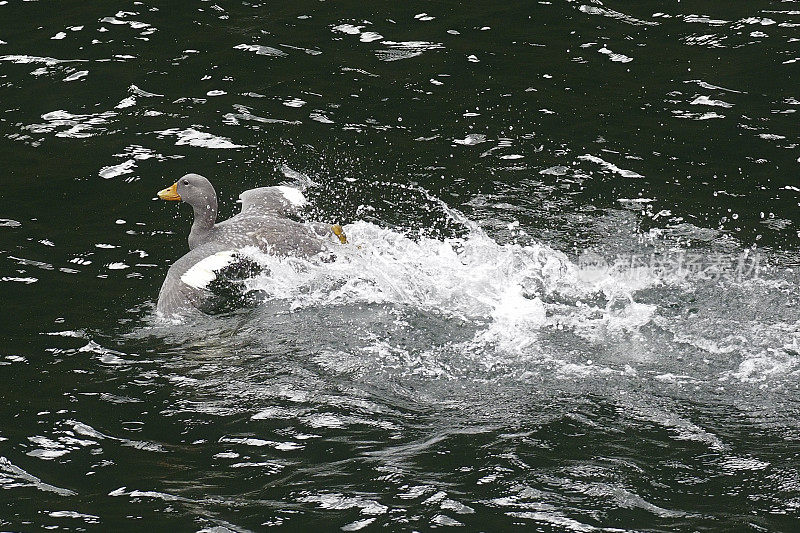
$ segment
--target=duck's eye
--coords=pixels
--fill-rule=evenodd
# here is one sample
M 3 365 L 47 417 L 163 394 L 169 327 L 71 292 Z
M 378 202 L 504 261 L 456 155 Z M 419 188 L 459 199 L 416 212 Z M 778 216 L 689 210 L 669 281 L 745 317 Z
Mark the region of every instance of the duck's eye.
M 188 180 L 184 180 L 183 183 L 185 185 L 189 185 L 189 184 Z

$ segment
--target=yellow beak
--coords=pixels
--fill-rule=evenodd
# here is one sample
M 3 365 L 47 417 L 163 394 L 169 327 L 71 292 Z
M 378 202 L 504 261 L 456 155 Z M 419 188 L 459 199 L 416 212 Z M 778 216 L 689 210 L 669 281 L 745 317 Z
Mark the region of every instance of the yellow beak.
M 177 182 L 170 187 L 162 190 L 158 192 L 158 197 L 163 200 L 174 201 L 180 201 L 181 199 L 180 195 L 177 192 Z

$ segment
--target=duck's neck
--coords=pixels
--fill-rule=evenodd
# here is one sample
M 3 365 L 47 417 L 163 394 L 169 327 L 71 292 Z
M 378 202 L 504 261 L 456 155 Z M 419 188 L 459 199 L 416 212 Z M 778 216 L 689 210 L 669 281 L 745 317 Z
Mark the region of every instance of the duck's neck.
M 214 226 L 217 215 L 218 206 L 215 194 L 213 197 L 207 197 L 201 202 L 195 205 L 192 205 L 194 213 L 194 221 L 188 238 L 189 248 L 193 249 L 206 241 L 209 233 Z

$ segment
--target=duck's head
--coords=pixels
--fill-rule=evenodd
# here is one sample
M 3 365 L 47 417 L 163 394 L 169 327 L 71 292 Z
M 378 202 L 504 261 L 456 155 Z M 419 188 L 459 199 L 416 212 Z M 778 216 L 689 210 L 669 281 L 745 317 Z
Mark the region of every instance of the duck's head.
M 158 192 L 158 197 L 164 200 L 173 201 L 182 201 L 194 206 L 203 206 L 209 204 L 211 199 L 216 200 L 216 194 L 212 185 L 208 179 L 198 174 L 186 174 L 177 181 L 172 186 Z

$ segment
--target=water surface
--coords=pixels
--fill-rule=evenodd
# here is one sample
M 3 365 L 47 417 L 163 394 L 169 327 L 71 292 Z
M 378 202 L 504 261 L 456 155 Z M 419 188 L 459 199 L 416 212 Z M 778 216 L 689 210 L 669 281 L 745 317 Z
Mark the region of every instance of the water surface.
M 266 529 L 418 530 L 459 526 L 471 530 L 595 531 L 793 530 L 800 513 L 800 335 L 798 90 L 800 2 L 614 2 L 442 3 L 297 2 L 290 5 L 250 2 L 22 2 L 0 0 L 0 371 L 4 401 L 0 403 L 0 525 L 5 529 L 258 531 Z M 154 302 L 168 265 L 185 252 L 191 210 L 155 200 L 155 192 L 189 171 L 206 175 L 218 188 L 223 218 L 233 214 L 241 190 L 285 183 L 305 189 L 312 219 L 343 223 L 351 241 L 329 265 L 258 256 L 272 274 L 251 280 L 260 297 L 256 306 L 176 325 L 154 318 Z

